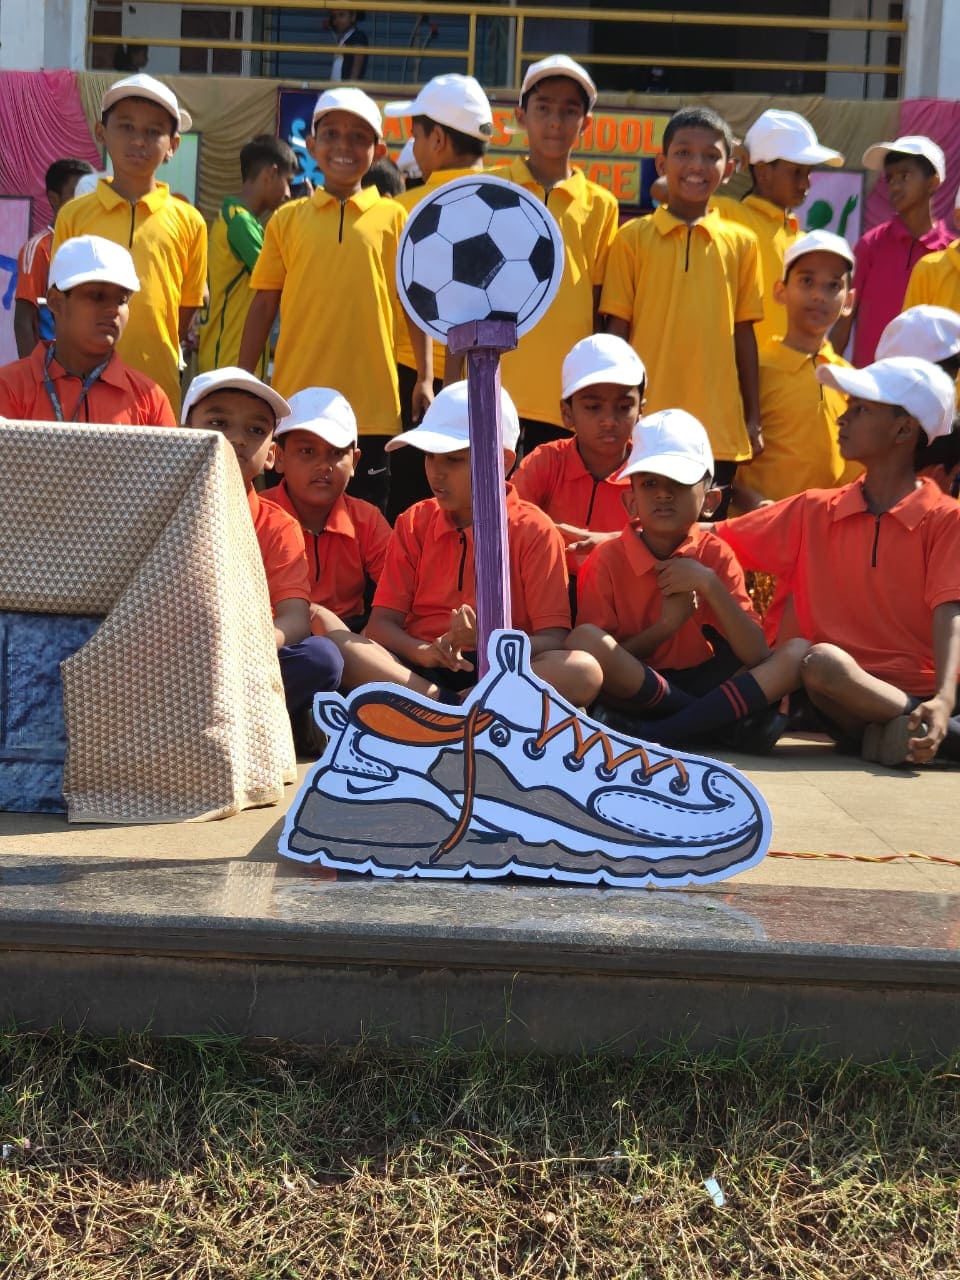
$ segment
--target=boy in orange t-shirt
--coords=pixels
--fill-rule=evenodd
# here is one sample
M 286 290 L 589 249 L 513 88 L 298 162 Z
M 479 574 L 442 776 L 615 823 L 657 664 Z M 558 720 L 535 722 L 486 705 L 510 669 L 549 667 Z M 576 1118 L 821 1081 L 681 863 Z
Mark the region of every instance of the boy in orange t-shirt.
M 281 484 L 260 495 L 298 519 L 305 536 L 310 584 L 311 613 L 315 634 L 326 634 L 319 605 L 345 621 L 353 632 L 363 630 L 368 612 L 367 597 L 379 581 L 391 530 L 379 509 L 344 492 L 360 458 L 356 418 L 346 398 L 330 388 L 311 387 L 295 393 L 289 400 L 291 412 L 276 429 L 275 469 L 284 477 Z
M 777 709 L 782 696 L 799 686 L 799 667 L 807 642 L 795 638 L 771 655 L 744 586 L 743 574 L 735 558 L 710 532 L 698 529 L 697 520 L 715 507 L 720 495 L 712 485 L 713 459 L 704 427 L 684 410 L 665 410 L 640 420 L 624 475 L 631 481 L 629 508 L 633 521 L 616 540 L 604 543 L 588 559 L 579 577 L 579 622 L 567 643 L 594 655 L 603 669 L 603 701 L 626 714 L 601 707 L 594 717 L 632 734 L 667 745 L 720 740 L 744 750 L 769 751 L 786 722 Z

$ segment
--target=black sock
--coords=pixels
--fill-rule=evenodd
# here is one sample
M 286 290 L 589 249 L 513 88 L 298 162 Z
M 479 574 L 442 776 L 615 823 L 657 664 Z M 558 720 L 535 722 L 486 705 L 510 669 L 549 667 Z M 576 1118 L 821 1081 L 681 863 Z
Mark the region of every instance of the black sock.
M 695 698 L 672 684 L 650 666 L 644 666 L 645 675 L 643 683 L 637 692 L 624 702 L 623 709 L 630 714 L 653 713 L 664 716 L 670 716 L 695 702 Z
M 753 676 L 748 671 L 733 677 L 683 709 L 665 719 L 646 722 L 641 736 L 648 735 L 655 741 L 670 745 L 703 737 L 764 709 L 769 705 L 767 697 Z

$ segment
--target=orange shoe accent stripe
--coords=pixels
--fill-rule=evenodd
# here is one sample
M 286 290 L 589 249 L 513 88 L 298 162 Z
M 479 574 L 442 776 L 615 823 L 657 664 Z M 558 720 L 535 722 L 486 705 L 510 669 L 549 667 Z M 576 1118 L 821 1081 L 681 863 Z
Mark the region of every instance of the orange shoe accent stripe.
M 372 701 L 355 708 L 355 716 L 364 727 L 391 741 L 415 745 L 459 742 L 464 738 L 466 717 L 451 715 L 441 711 L 433 712 L 414 703 L 398 704 Z M 494 717 L 486 712 L 477 731 L 482 732 Z

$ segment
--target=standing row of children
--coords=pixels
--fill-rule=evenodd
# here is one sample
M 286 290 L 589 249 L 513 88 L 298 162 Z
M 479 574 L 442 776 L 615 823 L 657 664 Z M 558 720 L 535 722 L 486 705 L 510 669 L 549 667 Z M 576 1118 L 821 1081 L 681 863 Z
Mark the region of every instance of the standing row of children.
M 573 703 L 624 703 L 645 737 L 699 739 L 753 718 L 757 742 L 775 739 L 779 697 L 802 681 L 836 732 L 869 736 L 879 759 L 923 759 L 960 741 L 955 709 L 960 649 L 960 582 L 943 564 L 959 565 L 960 508 L 911 480 L 916 442 L 946 436 L 953 419 L 953 386 L 939 370 L 912 358 L 863 370 L 867 383 L 817 357 L 848 296 L 851 253 L 835 236 L 792 237 L 775 284 L 790 324 L 790 278 L 804 297 L 792 311 L 809 330 L 800 357 L 817 381 L 853 397 L 831 451 L 867 468 L 867 478 L 837 491 L 876 528 L 870 568 L 876 570 L 881 515 L 915 532 L 930 511 L 939 523 L 936 582 L 928 593 L 929 563 L 896 590 L 923 594 L 916 610 L 902 608 L 886 572 L 866 575 L 883 608 L 913 623 L 900 664 L 873 660 L 890 647 L 886 636 L 837 629 L 843 608 L 817 618 L 807 578 L 830 578 L 840 559 L 809 572 L 801 533 L 777 568 L 786 601 L 773 654 L 733 576 L 701 561 L 695 526 L 707 489 L 714 507 L 727 500 L 738 464 L 762 456 L 764 427 L 754 326 L 765 314 L 758 236 L 710 204 L 732 165 L 732 138 L 724 121 L 706 109 L 681 110 L 668 123 L 657 165 L 668 186 L 665 205 L 616 234 L 616 204 L 570 165 L 570 153 L 589 116 L 596 92 L 585 70 L 561 55 L 534 65 L 524 80 L 520 109 L 531 153 L 505 174 L 538 193 L 558 219 L 566 245 L 565 286 L 540 328 L 577 322 L 582 335 L 558 370 L 565 347 L 544 343 L 542 365 L 517 351 L 517 414 L 505 400 L 507 459 L 512 466 L 522 425 L 528 454 L 508 495 L 515 623 L 531 633 L 542 673 Z M 405 209 L 360 183 L 384 149 L 377 106 L 357 89 L 334 89 L 317 102 L 309 146 L 326 179 L 322 191 L 277 209 L 250 275 L 252 298 L 240 342 L 238 364 L 195 382 L 184 405 L 185 420 L 225 431 L 245 471 L 282 455 L 288 513 L 249 490 L 254 518 L 266 506 L 288 552 L 299 532 L 303 575 L 292 598 L 305 605 L 276 629 L 280 651 L 306 643 L 291 712 L 303 709 L 303 687 L 390 677 L 448 699 L 473 665 L 472 553 L 465 401 L 462 384 L 437 393 L 432 346 L 410 321 L 410 421 L 424 420 L 402 434 L 393 267 Z M 116 175 L 60 214 L 54 248 L 76 237 L 95 255 L 99 235 L 132 247 L 140 290 L 94 273 L 59 291 L 70 301 L 82 286 L 110 284 L 127 294 L 113 309 L 137 311 L 116 345 L 178 397 L 169 360 L 203 293 L 195 269 L 204 227 L 198 215 L 154 180 L 155 168 L 176 148 L 185 117 L 169 88 L 139 75 L 109 89 L 99 127 Z M 337 388 L 338 419 L 359 408 L 369 490 L 383 504 L 387 457 L 407 443 L 424 452 L 430 498 L 402 513 L 387 545 L 366 633 L 358 637 L 327 605 L 311 598 L 301 525 L 319 539 L 341 499 L 332 477 L 357 467 L 357 441 L 331 444 L 320 382 Z M 413 117 L 414 152 L 428 186 L 479 166 L 493 123 L 483 93 L 468 77 L 446 76 L 388 111 Z M 624 541 L 629 553 L 616 564 L 614 601 L 652 568 L 651 615 L 643 625 L 638 611 L 620 636 L 592 621 L 582 587 Z M 858 401 L 886 409 L 882 479 L 873 486 L 863 431 L 842 435 Z M 558 491 L 591 485 L 591 501 L 561 511 L 540 488 L 540 508 L 524 499 L 524 486 L 553 452 Z M 601 483 L 630 494 L 627 516 L 599 529 L 590 511 Z M 253 377 L 278 309 L 282 323 L 271 388 Z M 807 124 L 792 116 L 785 132 L 815 150 L 788 162 L 795 170 L 826 159 Z M 304 461 L 314 512 L 300 510 L 285 455 Z M 684 626 L 700 635 L 677 669 L 702 672 L 703 680 L 677 679 L 671 664 Z M 567 566 L 582 571 L 578 628 L 570 634 Z M 641 675 L 609 667 L 609 645 L 618 641 Z M 105 370 L 68 368 L 81 384 L 79 406 Z M 58 344 L 45 350 L 43 386 L 58 373 Z M 853 665 L 837 671 L 823 655 L 832 647 Z M 776 505 L 757 512 L 770 542 Z M 827 695 L 807 671 L 835 676 Z M 551 414 L 550 373 L 564 393 Z M 273 190 L 281 193 L 288 177 L 277 164 Z M 616 448 L 618 415 L 631 429 Z M 341 455 L 314 465 L 308 451 Z M 297 570 L 289 563 L 283 589 L 290 592 Z M 601 315 L 609 333 L 589 338 Z M 753 166 L 777 171 L 780 156 Z M 289 403 L 309 391 L 309 408 Z M 278 409 L 286 420 L 276 447 Z

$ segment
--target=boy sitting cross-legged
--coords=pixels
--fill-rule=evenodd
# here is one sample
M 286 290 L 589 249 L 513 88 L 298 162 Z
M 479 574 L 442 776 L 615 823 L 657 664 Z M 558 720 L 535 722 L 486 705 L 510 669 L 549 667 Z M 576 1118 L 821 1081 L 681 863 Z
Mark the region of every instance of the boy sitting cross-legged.
M 461 381 L 443 389 L 429 408 L 421 425 L 390 442 L 389 449 L 412 445 L 423 452 L 427 477 L 433 496 L 401 513 L 391 538 L 366 633 L 426 679 L 433 679 L 450 689 L 465 689 L 475 682 L 476 627 L 473 522 L 467 384 Z M 540 509 L 520 498 L 512 485 L 507 484 L 506 509 L 513 627 L 530 635 L 534 670 L 569 701 L 580 706 L 592 701 L 600 687 L 601 674 L 595 661 L 585 654 L 563 649 L 570 623 L 567 576 L 562 536 Z M 505 465 L 512 465 L 519 432 L 516 410 L 505 392 L 500 392 Z
M 334 389 L 310 386 L 289 398 L 290 413 L 276 429 L 275 469 L 284 477 L 280 485 L 263 491 L 262 499 L 276 504 L 300 522 L 306 540 L 312 619 L 320 618 L 319 605 L 343 619 L 353 631 L 360 631 L 366 620 L 368 590 L 378 583 L 391 530 L 379 509 L 344 492 L 360 458 L 356 419 L 347 400 Z M 327 634 L 321 621 L 313 623 L 315 634 Z
M 623 473 L 631 482 L 629 505 L 632 522 L 615 541 L 604 543 L 589 557 L 579 576 L 579 623 L 567 640 L 568 646 L 593 654 L 603 669 L 602 700 L 625 714 L 601 708 L 594 716 L 616 728 L 664 745 L 720 740 L 747 750 L 770 750 L 785 723 L 776 707 L 783 695 L 798 687 L 800 662 L 808 646 L 804 640 L 792 639 L 771 655 L 744 587 L 743 574 L 735 558 L 712 533 L 698 529 L 698 520 L 714 508 L 720 495 L 712 486 L 713 460 L 703 425 L 682 410 L 665 410 L 642 419 L 635 430 L 633 451 Z
M 594 547 L 618 534 L 628 519 L 623 499 L 630 482 L 619 474 L 630 452 L 633 432 L 641 412 L 647 379 L 642 361 L 629 344 L 611 334 L 598 334 L 576 343 L 563 361 L 560 411 L 565 426 L 574 433 L 561 440 L 545 442 L 526 455 L 512 478 L 519 495 L 543 509 L 560 530 L 567 548 L 567 565 L 572 578 Z
M 276 448 L 273 436 L 278 420 L 288 415 L 290 405 L 277 393 L 243 369 L 232 367 L 198 375 L 191 383 L 183 402 L 182 423 L 190 427 L 220 432 L 234 448 L 247 496 L 267 579 L 281 673 L 298 751 L 314 755 L 321 744 L 315 738 L 311 707 L 314 693 L 335 690 L 339 685 L 343 664 L 337 647 L 328 640 L 311 634 L 309 603 L 310 593 L 302 530 L 297 520 L 275 505 L 261 501 L 253 481 L 273 463 Z

